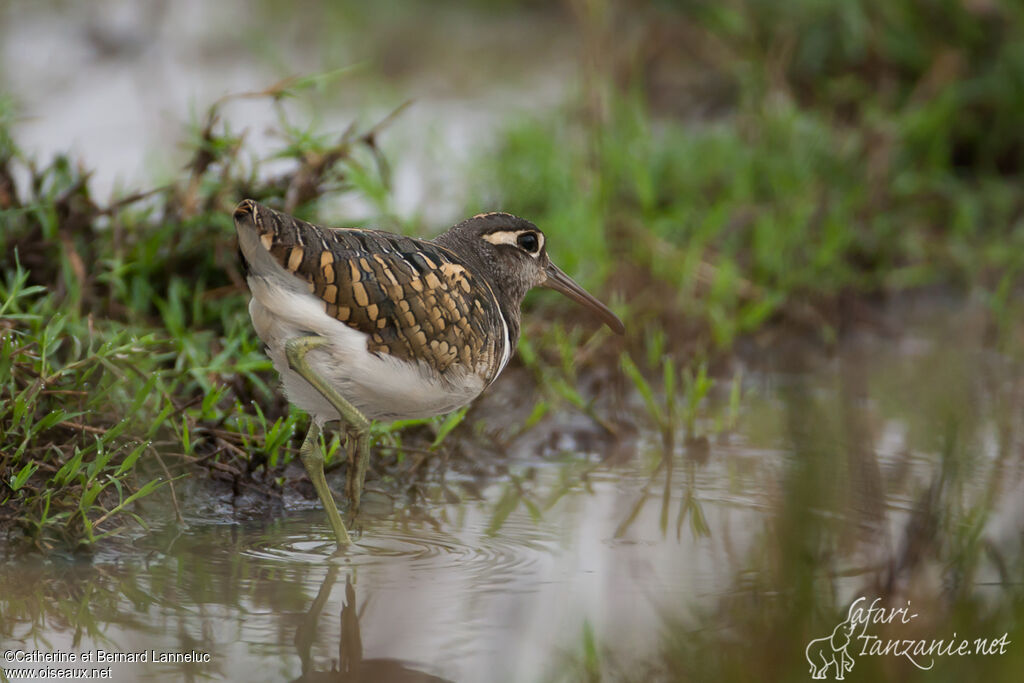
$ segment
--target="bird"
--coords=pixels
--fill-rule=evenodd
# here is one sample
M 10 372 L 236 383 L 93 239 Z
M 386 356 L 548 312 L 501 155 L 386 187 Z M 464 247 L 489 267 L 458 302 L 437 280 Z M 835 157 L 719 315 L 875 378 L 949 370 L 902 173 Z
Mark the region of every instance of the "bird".
M 263 341 L 290 402 L 310 414 L 310 427 L 298 453 L 326 513 L 340 549 L 353 543 L 325 480 L 319 436 L 327 423 L 341 421 L 350 463 L 346 487 L 352 515 L 357 512 L 369 459 L 369 431 L 371 420 L 389 421 L 445 414 L 467 405 L 496 380 L 514 353 L 520 333 L 521 305 L 527 291 L 538 286 L 553 289 L 589 309 L 616 334 L 625 334 L 625 326 L 612 310 L 586 291 L 550 260 L 544 233 L 530 221 L 504 212 L 481 213 L 462 221 L 430 241 L 361 227 L 327 229 L 245 198 L 233 212 L 242 264 L 251 297 L 248 310 L 257 336 Z

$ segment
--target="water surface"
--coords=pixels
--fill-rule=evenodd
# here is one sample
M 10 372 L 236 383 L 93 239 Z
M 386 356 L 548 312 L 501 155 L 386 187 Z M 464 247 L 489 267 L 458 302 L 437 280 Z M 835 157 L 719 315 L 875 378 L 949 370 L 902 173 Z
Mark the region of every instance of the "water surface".
M 552 438 L 556 448 L 517 448 L 506 464 L 510 473 L 471 481 L 452 474 L 444 483 L 427 481 L 428 495 L 389 506 L 368 504 L 355 548 L 337 554 L 321 510 L 294 510 L 268 520 L 232 524 L 213 515 L 191 517 L 184 528 L 171 521 L 131 541 L 110 541 L 94 557 L 11 555 L 0 567 L 0 636 L 5 650 L 50 652 L 201 653 L 209 662 L 110 664 L 114 680 L 149 680 L 181 675 L 212 680 L 373 680 L 532 681 L 574 679 L 589 641 L 621 670 L 638 671 L 663 654 L 666 624 L 681 622 L 701 631 L 728 633 L 736 614 L 725 609 L 760 582 L 769 593 L 790 590 L 776 574 L 811 537 L 823 536 L 828 591 L 839 605 L 864 592 L 937 597 L 954 590 L 998 600 L 1005 583 L 997 562 L 979 561 L 950 575 L 949 548 L 956 548 L 964 520 L 974 519 L 978 539 L 997 549 L 1003 568 L 1019 561 L 1020 509 L 1024 465 L 1017 421 L 1024 378 L 1019 361 L 993 350 L 982 334 L 962 326 L 963 310 L 927 316 L 899 336 L 876 330 L 851 335 L 832 353 L 813 345 L 772 342 L 769 352 L 746 353 L 741 406 L 735 425 L 728 424 L 727 377 L 700 410 L 696 436 L 679 429 L 669 458 L 634 395 L 624 398 L 642 432 L 605 451 L 575 448 L 573 438 Z M 931 507 L 942 512 L 933 553 L 914 525 Z M 205 508 L 185 497 L 185 511 Z M 503 522 L 508 501 L 518 502 Z

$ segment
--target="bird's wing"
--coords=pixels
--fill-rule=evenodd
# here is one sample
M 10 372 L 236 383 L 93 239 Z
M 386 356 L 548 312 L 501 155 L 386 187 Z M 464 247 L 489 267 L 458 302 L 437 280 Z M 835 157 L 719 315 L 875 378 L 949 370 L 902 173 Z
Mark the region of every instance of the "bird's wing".
M 311 294 L 323 302 L 326 314 L 368 335 L 368 350 L 408 360 L 424 360 L 442 375 L 454 367 L 466 368 L 490 382 L 511 350 L 511 340 L 494 330 L 505 330 L 496 298 L 488 283 L 473 275 L 451 251 L 434 243 L 379 231 L 317 226 L 247 200 L 235 208 L 235 223 L 257 229 L 260 243 L 281 267 L 306 283 Z

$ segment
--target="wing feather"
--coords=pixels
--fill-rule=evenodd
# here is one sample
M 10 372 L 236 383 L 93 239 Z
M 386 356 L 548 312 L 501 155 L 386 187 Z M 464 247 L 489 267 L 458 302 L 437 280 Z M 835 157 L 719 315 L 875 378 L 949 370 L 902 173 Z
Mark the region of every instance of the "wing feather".
M 320 227 L 247 200 L 236 209 L 235 220 L 242 226 L 248 225 L 258 230 L 259 241 L 280 267 L 306 283 L 310 293 L 322 302 L 326 314 L 368 335 L 368 350 L 411 361 L 420 358 L 441 374 L 469 370 L 489 382 L 498 371 L 509 340 L 503 338 L 501 312 L 489 283 L 473 275 L 452 251 L 433 242 L 372 230 Z

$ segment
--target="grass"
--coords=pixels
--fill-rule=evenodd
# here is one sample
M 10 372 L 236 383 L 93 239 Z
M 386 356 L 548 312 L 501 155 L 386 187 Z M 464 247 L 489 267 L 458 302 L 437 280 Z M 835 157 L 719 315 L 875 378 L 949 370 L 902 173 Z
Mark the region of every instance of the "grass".
M 959 178 L 943 165 L 922 168 L 905 153 L 909 131 L 895 141 L 888 168 L 880 169 L 870 164 L 875 140 L 871 130 L 834 125 L 824 113 L 802 110 L 789 100 L 738 111 L 731 120 L 695 125 L 665 121 L 655 131 L 642 104 L 629 97 L 617 105 L 605 127 L 588 138 L 564 133 L 564 119 L 532 121 L 513 128 L 481 174 L 488 176 L 480 204 L 500 205 L 534 218 L 558 237 L 550 242 L 557 261 L 589 282 L 622 283 L 618 293 L 633 322 L 644 325 L 644 336 L 669 328 L 681 312 L 701 329 L 698 348 L 706 352 L 730 348 L 737 338 L 781 316 L 828 336 L 839 322 L 827 314 L 830 304 L 843 292 L 866 296 L 937 284 L 990 286 L 1005 272 L 1019 272 L 1021 261 L 1015 217 L 1021 208 L 1012 177 Z
M 943 10 L 921 3 L 694 2 L 677 8 L 631 3 L 594 3 L 578 17 L 599 72 L 575 103 L 555 115 L 514 124 L 477 171 L 479 204 L 496 204 L 532 217 L 549 231 L 554 258 L 586 283 L 616 294 L 632 335 L 620 366 L 643 403 L 647 427 L 661 433 L 662 448 L 671 453 L 674 439 L 697 436 L 692 401 L 701 399 L 703 363 L 729 354 L 738 340 L 781 326 L 832 346 L 857 328 L 854 302 L 867 302 L 931 287 L 976 296 L 987 303 L 986 338 L 1012 364 L 1021 356 L 1019 295 L 1022 258 L 1021 141 L 1019 128 L 1006 124 L 1024 110 L 1022 92 L 1024 17 L 1018 7 L 939 3 Z M 639 664 L 586 627 L 576 654 L 553 672 L 551 680 L 747 680 L 752 670 L 779 680 L 807 677 L 800 644 L 841 622 L 850 581 L 840 590 L 858 533 L 839 520 L 857 519 L 876 463 L 855 446 L 872 437 L 864 417 L 836 422 L 851 406 L 825 407 L 809 392 L 795 391 L 786 402 L 782 436 L 790 449 L 778 503 L 715 609 L 686 617 L 688 606 L 668 610 L 660 656 Z M 952 632 L 1020 637 L 1023 620 L 1019 587 L 1003 572 L 999 606 L 986 605 L 973 578 L 990 561 L 981 529 L 996 509 L 1005 445 L 994 468 L 982 463 L 979 407 L 951 397 L 950 385 L 982 400 L 948 358 L 917 378 L 890 394 L 915 435 L 911 447 L 937 465 L 883 571 L 861 574 L 864 589 L 894 600 L 912 591 L 933 612 L 921 633 L 946 638 Z M 860 666 L 857 676 L 956 680 L 968 671 L 1007 678 L 1019 657 L 944 661 L 941 675 L 876 660 Z M 661 72 L 695 61 L 705 72 L 687 83 L 714 84 L 711 117 L 695 88 L 669 93 L 653 84 Z M 703 524 L 697 488 L 687 485 L 681 495 L 679 519 L 689 514 L 694 535 L 719 533 Z M 672 488 L 672 466 L 653 472 L 624 526 L 652 499 L 649 488 Z M 1018 430 L 1002 398 L 994 402 L 1002 445 Z M 627 74 L 628 87 L 607 98 L 606 74 Z M 937 566 L 944 590 L 922 587 L 922 574 Z M 977 478 L 990 478 L 983 496 L 968 494 Z M 670 505 L 662 501 L 662 530 Z
M 630 330 L 626 340 L 561 322 L 569 304 L 531 295 L 517 367 L 538 387 L 537 398 L 509 440 L 562 410 L 579 411 L 606 437 L 634 429 L 659 435 L 649 477 L 619 531 L 624 534 L 644 504 L 661 501 L 662 533 L 712 535 L 694 475 L 711 437 L 733 430 L 747 401 L 739 378 L 721 369 L 739 341 L 782 330 L 834 347 L 856 326 L 856 304 L 936 287 L 984 301 L 983 337 L 1011 371 L 1021 361 L 1024 137 L 1024 11 L 1011 3 L 733 0 L 683 3 L 570 2 L 584 57 L 581 91 L 558 111 L 512 122 L 467 173 L 476 194 L 466 213 L 498 207 L 528 217 L 547 231 L 554 261 L 612 304 Z M 281 82 L 260 95 L 278 104 L 280 145 L 267 159 L 251 159 L 243 138 L 214 106 L 188 131 L 192 163 L 166 186 L 101 205 L 91 196 L 86 168 L 66 157 L 40 166 L 19 150 L 10 133 L 15 107 L 0 99 L 0 522 L 21 546 L 89 548 L 112 534 L 152 522 L 138 505 L 158 490 L 178 509 L 174 482 L 200 472 L 272 498 L 285 488 L 307 417 L 287 407 L 245 313 L 246 291 L 237 265 L 230 208 L 249 196 L 311 219 L 341 223 L 320 200 L 351 192 L 367 200 L 387 227 L 418 231 L 389 216 L 389 165 L 376 144 L 381 126 L 331 135 L 296 120 L 286 102 L 340 74 Z M 785 397 L 774 427 L 790 451 L 778 483 L 781 492 L 718 605 L 690 619 L 666 616 L 660 656 L 638 673 L 586 624 L 575 656 L 553 679 L 746 680 L 752 670 L 779 678 L 805 676 L 805 664 L 791 644 L 819 636 L 839 620 L 846 555 L 865 516 L 863 491 L 881 472 L 857 447 L 860 392 L 851 377 L 834 404 L 801 386 Z M 989 610 L 971 580 L 992 555 L 981 533 L 996 504 L 1002 468 L 1011 466 L 1020 411 L 1012 390 L 990 396 L 951 355 L 871 395 L 907 424 L 909 446 L 934 464 L 933 478 L 918 489 L 877 591 L 893 596 L 936 565 L 944 584 L 930 595 L 928 633 L 1022 634 L 1020 587 L 1003 577 L 1000 605 Z M 469 443 L 489 429 L 472 410 L 436 420 L 374 426 L 381 477 L 397 477 L 392 465 L 414 456 L 413 471 L 460 435 Z M 491 515 L 491 534 L 520 506 L 539 519 L 598 464 L 574 460 L 561 470 L 562 483 L 545 497 L 525 475 L 510 474 Z M 944 670 L 950 681 L 981 666 L 997 678 L 1019 667 L 1021 648 L 1008 659 L 962 660 Z M 996 465 L 990 468 L 976 457 L 990 417 L 1000 438 Z M 859 674 L 941 677 L 859 662 Z M 333 467 L 341 464 L 339 441 L 325 443 Z M 1013 571 L 1020 558 L 1000 560 Z
M 60 528 L 67 534 L 91 544 L 111 531 L 99 532 L 101 526 L 161 483 L 154 478 L 134 488 L 128 479 L 162 420 L 171 417 L 173 407 L 157 374 L 145 375 L 139 366 L 150 364 L 150 358 L 166 357 L 152 336 L 139 337 L 106 325 L 99 326 L 54 312 L 39 286 L 26 286 L 27 272 L 18 268 L 0 292 L 4 297 L 3 314 L 8 326 L 0 348 L 0 366 L 6 379 L 0 411 L 5 447 L 1 460 L 6 487 L 0 506 L 21 510 L 20 520 L 30 537 L 41 538 L 52 528 Z M 142 434 L 140 442 L 125 437 L 130 434 Z
M 578 99 L 558 114 L 515 123 L 475 171 L 479 206 L 500 206 L 533 218 L 552 233 L 551 250 L 565 269 L 618 294 L 644 336 L 679 326 L 680 313 L 699 330 L 687 330 L 698 353 L 731 348 L 737 338 L 781 317 L 830 340 L 840 323 L 832 309 L 844 293 L 862 297 L 939 284 L 994 291 L 1021 271 L 1020 132 L 1008 123 L 1024 106 L 1018 83 L 1024 62 L 1016 41 L 1024 32 L 1024 19 L 1016 8 L 971 9 L 960 3 L 939 3 L 949 11 L 949 24 L 926 21 L 920 3 L 765 3 L 742 0 L 730 3 L 690 3 L 676 10 L 626 2 L 597 3 L 579 18 L 585 42 L 606 54 L 606 62 Z M 726 95 L 715 105 L 722 113 L 709 117 L 700 110 L 702 91 L 658 89 L 656 74 L 697 62 Z M 653 45 L 647 62 L 615 37 L 614 25 Z M 624 74 L 628 86 L 607 97 L 607 73 Z
M 639 72 L 626 89 L 609 88 L 606 72 L 639 67 L 613 62 L 591 75 L 579 99 L 551 115 L 512 124 L 471 175 L 477 179 L 473 209 L 500 207 L 529 217 L 549 231 L 554 260 L 613 302 L 631 329 L 626 349 L 557 325 L 537 325 L 521 346 L 521 357 L 543 392 L 525 429 L 561 405 L 581 411 L 610 434 L 618 428 L 583 387 L 576 366 L 622 365 L 668 446 L 677 421 L 695 438 L 695 409 L 708 384 L 706 362 L 728 352 L 739 338 L 782 321 L 831 343 L 843 325 L 841 301 L 939 284 L 986 291 L 1003 348 L 1011 348 L 1019 310 L 1012 297 L 1024 262 L 1015 157 L 999 154 L 975 129 L 988 127 L 1008 154 L 1020 148 L 1016 128 L 998 124 L 1019 105 L 1011 91 L 1000 90 L 1021 60 L 1011 43 L 1022 19 L 1009 9 L 1001 41 L 982 41 L 980 28 L 992 19 L 956 9 L 966 26 L 939 38 L 914 25 L 916 11 L 886 11 L 866 2 L 840 7 L 803 3 L 791 9 L 778 36 L 761 36 L 761 27 L 777 19 L 768 4 L 740 2 L 721 7 L 698 3 L 678 13 L 635 12 L 628 19 L 647 31 L 658 22 L 683 31 L 700 26 L 699 53 L 715 40 L 729 46 L 706 65 L 726 86 L 725 114 L 708 119 L 658 116 L 656 93 Z M 88 171 L 67 157 L 40 167 L 19 150 L 8 132 L 16 111 L 8 99 L 0 103 L 0 243 L 5 297 L 0 312 L 5 380 L 0 408 L 0 480 L 5 482 L 0 518 L 25 529 L 33 542 L 93 543 L 139 497 L 172 480 L 194 461 L 242 480 L 262 466 L 280 485 L 304 418 L 290 412 L 275 391 L 276 379 L 245 317 L 245 290 L 237 264 L 229 208 L 242 196 L 254 197 L 308 218 L 320 217 L 319 198 L 354 192 L 367 200 L 388 225 L 389 167 L 376 142 L 383 125 L 333 136 L 297 120 L 287 101 L 343 77 L 345 70 L 280 82 L 259 94 L 278 106 L 280 147 L 263 160 L 249 158 L 242 133 L 220 119 L 218 102 L 188 130 L 191 164 L 168 185 L 99 206 L 89 192 Z M 578 14 L 584 43 L 600 44 L 609 28 L 600 12 L 625 12 L 625 4 Z M 402 458 L 403 431 L 423 426 L 377 427 L 377 440 Z M 911 34 L 908 44 L 875 39 L 863 26 L 881 24 L 883 36 Z M 959 62 L 951 72 L 940 71 L 951 44 Z M 30 178 L 20 193 L 13 179 L 19 173 Z M 1000 107 L 982 106 L 1001 94 Z
M 354 130 L 333 138 L 291 122 L 283 105 L 279 106 L 282 147 L 263 160 L 248 161 L 239 136 L 219 120 L 219 102 L 191 129 L 192 161 L 183 176 L 166 186 L 99 206 L 89 192 L 88 173 L 66 157 L 40 168 L 18 149 L 8 134 L 13 108 L 5 101 L 0 126 L 0 179 L 10 180 L 0 200 L 0 249 L 5 255 L 0 280 L 0 454 L 0 525 L 25 531 L 21 538 L 39 547 L 88 547 L 133 521 L 145 525 L 144 517 L 131 514 L 133 503 L 165 485 L 180 518 L 173 482 L 198 465 L 235 484 L 280 491 L 306 417 L 289 409 L 275 388 L 277 380 L 246 315 L 247 295 L 239 269 L 230 210 L 240 197 L 254 197 L 311 217 L 320 196 L 354 191 L 379 204 L 386 193 L 388 169 L 375 144 L 376 129 Z M 261 95 L 278 103 L 320 82 L 323 78 L 286 80 Z M 284 159 L 293 166 L 281 176 L 263 172 L 262 165 Z M 19 190 L 12 179 L 20 173 L 29 176 L 27 187 Z M 265 472 L 261 483 L 252 478 L 255 471 Z M 336 439 L 326 452 L 338 453 Z M 442 423 L 446 433 L 458 423 Z
M 558 112 L 512 123 L 469 172 L 476 196 L 467 210 L 501 208 L 529 217 L 548 231 L 553 259 L 621 312 L 631 333 L 625 342 L 554 321 L 567 309 L 557 299 L 532 297 L 518 363 L 540 391 L 511 439 L 564 409 L 581 412 L 606 436 L 637 427 L 658 433 L 661 451 L 633 512 L 657 497 L 647 491 L 672 478 L 677 443 L 689 453 L 683 498 L 675 509 L 666 483 L 662 529 L 689 523 L 694 538 L 711 534 L 692 472 L 711 435 L 732 430 L 742 409 L 741 382 L 718 370 L 738 341 L 768 330 L 787 329 L 833 345 L 851 328 L 850 304 L 939 285 L 984 300 L 993 348 L 1020 358 L 1020 274 L 1024 269 L 1021 132 L 1024 17 L 1015 7 L 944 3 L 949 18 L 931 24 L 917 3 L 791 3 L 782 14 L 770 3 L 738 0 L 728 3 L 689 3 L 679 10 L 623 2 L 573 5 L 587 61 L 583 90 Z M 352 193 L 368 201 L 386 226 L 418 231 L 389 216 L 389 165 L 376 144 L 383 125 L 332 135 L 297 121 L 287 101 L 341 74 L 284 81 L 258 94 L 279 106 L 281 145 L 266 159 L 251 159 L 242 133 L 219 119 L 219 102 L 189 128 L 189 167 L 162 187 L 100 206 L 90 194 L 87 170 L 66 157 L 40 167 L 10 138 L 13 105 L 0 100 L 0 521 L 26 546 L 87 548 L 127 527 L 150 522 L 137 505 L 160 490 L 178 510 L 175 481 L 198 472 L 270 498 L 282 495 L 306 420 L 276 393 L 274 374 L 249 323 L 228 210 L 248 196 L 306 217 L 341 223 L 320 200 Z M 773 599 L 765 616 L 723 603 L 722 612 L 743 636 L 769 627 L 798 640 L 834 619 L 841 606 L 827 591 L 833 568 L 822 551 L 846 531 L 805 511 L 830 508 L 852 496 L 832 482 L 863 475 L 800 426 L 809 414 L 830 426 L 829 413 L 807 397 L 793 396 L 786 423 L 797 455 L 783 478 L 784 496 L 764 544 L 779 551 L 750 561 L 760 567 L 754 586 L 737 579 L 736 596 L 762 605 L 766 595 L 784 595 L 800 607 L 797 622 Z M 969 479 L 972 465 L 957 431 L 970 407 L 938 405 L 919 429 L 933 440 L 919 444 L 939 462 L 944 486 L 920 505 L 951 539 L 934 552 L 956 572 L 968 574 L 984 555 L 976 533 L 992 501 L 965 499 L 953 482 Z M 376 426 L 379 476 L 390 478 L 412 453 L 414 471 L 454 436 L 478 437 L 488 429 L 471 411 L 447 418 Z M 731 659 L 715 657 L 693 670 L 697 651 L 718 649 L 719 633 L 688 640 L 690 623 L 667 623 L 664 657 L 651 666 L 668 677 L 743 678 Z M 492 533 L 521 505 L 538 518 L 595 465 L 573 462 L 556 492 L 543 501 L 526 477 L 511 474 L 492 515 Z M 591 629 L 583 637 L 579 677 L 593 679 L 616 667 Z M 657 81 L 686 43 L 701 74 L 680 92 Z M 966 630 L 981 629 L 985 616 L 965 590 L 952 607 Z M 661 48 L 647 55 L 611 47 L 620 25 Z M 333 468 L 342 464 L 337 437 L 325 444 Z M 713 422 L 700 419 L 715 396 L 725 396 Z

